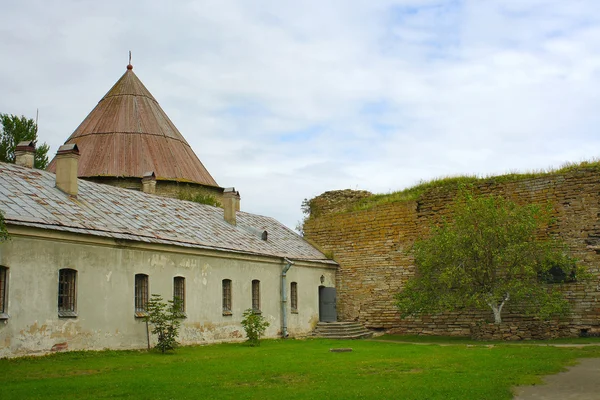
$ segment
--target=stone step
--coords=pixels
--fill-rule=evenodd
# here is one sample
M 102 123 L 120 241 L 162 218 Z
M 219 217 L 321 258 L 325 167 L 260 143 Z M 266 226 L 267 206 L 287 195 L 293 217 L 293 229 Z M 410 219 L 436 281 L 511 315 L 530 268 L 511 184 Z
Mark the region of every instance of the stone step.
M 313 332 L 320 334 L 357 334 L 364 333 L 366 329 L 355 328 L 357 329 L 332 330 L 317 329 Z
M 312 334 L 313 337 L 319 337 L 331 339 L 359 339 L 372 337 L 373 333 L 366 329 L 360 324 L 356 322 L 319 322 Z

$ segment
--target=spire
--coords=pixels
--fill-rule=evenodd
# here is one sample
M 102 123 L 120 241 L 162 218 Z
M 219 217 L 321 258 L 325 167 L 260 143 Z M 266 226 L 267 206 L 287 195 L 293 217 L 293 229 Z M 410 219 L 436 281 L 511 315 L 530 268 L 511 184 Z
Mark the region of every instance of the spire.
M 80 153 L 78 176 L 82 178 L 105 177 L 142 178 L 147 171 L 154 171 L 158 180 L 166 180 L 195 183 L 218 187 L 217 183 L 203 165 L 184 138 L 148 90 L 134 73 L 130 58 L 126 71 L 67 140 L 65 144 L 77 143 Z M 54 159 L 48 167 L 48 171 L 55 171 Z
M 131 64 L 131 60 L 132 56 L 131 55 L 131 51 L 129 51 L 129 61 L 127 66 L 127 70 L 131 70 L 133 69 L 133 65 Z

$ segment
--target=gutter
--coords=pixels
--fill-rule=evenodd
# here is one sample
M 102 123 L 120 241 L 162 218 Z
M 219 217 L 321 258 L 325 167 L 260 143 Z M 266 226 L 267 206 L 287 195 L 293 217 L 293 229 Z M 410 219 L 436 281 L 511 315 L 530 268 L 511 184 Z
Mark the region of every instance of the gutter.
M 286 275 L 288 271 L 294 263 L 290 260 L 284 257 L 283 259 L 286 264 L 282 269 L 281 280 L 281 311 L 282 331 L 281 329 L 282 338 L 287 338 L 289 335 L 287 329 L 287 294 L 286 290 L 287 286 L 287 279 Z

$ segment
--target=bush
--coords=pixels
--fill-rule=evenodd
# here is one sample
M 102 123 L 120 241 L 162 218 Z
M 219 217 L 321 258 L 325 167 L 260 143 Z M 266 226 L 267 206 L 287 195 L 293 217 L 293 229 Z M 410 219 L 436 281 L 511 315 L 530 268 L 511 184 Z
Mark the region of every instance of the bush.
M 152 294 L 151 298 L 148 302 L 147 309 L 148 314 L 144 319 L 153 325 L 152 333 L 157 335 L 157 345 L 154 347 L 160 349 L 163 354 L 168 350 L 174 350 L 179 344 L 177 341 L 181 320 L 184 316 L 181 304 L 181 299 L 177 298 L 164 302 L 162 296 L 156 294 Z
M 263 316 L 255 312 L 251 309 L 244 310 L 243 317 L 244 317 L 241 323 L 246 333 L 248 340 L 248 344 L 251 346 L 260 346 L 260 338 L 264 333 L 266 329 L 270 324 L 265 320 Z

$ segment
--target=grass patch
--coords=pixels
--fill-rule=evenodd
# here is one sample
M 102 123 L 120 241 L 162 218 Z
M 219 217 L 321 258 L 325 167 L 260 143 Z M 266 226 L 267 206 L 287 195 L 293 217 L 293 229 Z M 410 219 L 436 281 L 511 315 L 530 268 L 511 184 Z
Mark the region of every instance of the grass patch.
M 376 194 L 360 200 L 353 205 L 350 211 L 364 210 L 382 204 L 406 201 L 413 201 L 417 200 L 425 193 L 431 190 L 441 190 L 446 191 L 455 190 L 462 185 L 475 185 L 481 183 L 498 184 L 536 178 L 554 174 L 563 174 L 578 171 L 589 171 L 600 172 L 600 159 L 576 163 L 567 163 L 558 168 L 551 168 L 540 170 L 520 173 L 516 172 L 511 172 L 506 174 L 494 176 L 485 176 L 481 177 L 473 175 L 442 177 L 427 181 L 421 181 L 417 185 L 398 191 L 385 194 Z
M 123 351 L 62 353 L 46 357 L 0 360 L 0 396 L 3 400 L 28 398 L 59 399 L 76 397 L 82 399 L 120 398 L 155 399 L 255 399 L 295 399 L 318 398 L 345 399 L 371 398 L 388 399 L 510 399 L 512 386 L 540 382 L 540 375 L 555 373 L 582 357 L 600 356 L 600 347 L 576 348 L 497 345 L 492 348 L 481 346 L 468 347 L 457 340 L 453 346 L 417 346 L 409 344 L 362 341 L 307 340 L 265 340 L 260 347 L 249 347 L 242 344 L 225 344 L 209 346 L 180 348 L 175 354 L 162 355 L 154 352 Z M 353 347 L 353 353 L 330 353 L 332 347 Z

